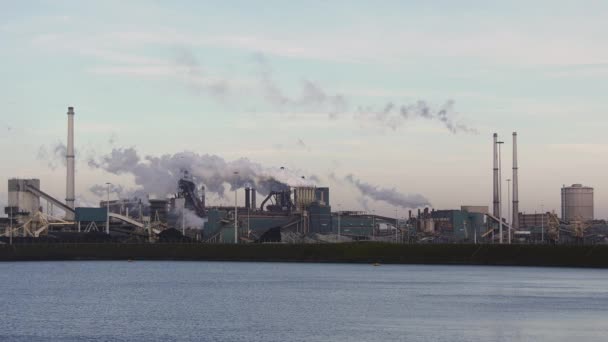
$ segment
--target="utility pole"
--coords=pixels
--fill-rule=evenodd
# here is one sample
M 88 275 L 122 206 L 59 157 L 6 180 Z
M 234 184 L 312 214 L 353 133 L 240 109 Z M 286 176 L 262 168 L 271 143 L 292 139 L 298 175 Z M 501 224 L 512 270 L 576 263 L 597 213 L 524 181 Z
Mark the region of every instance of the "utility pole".
M 236 181 L 235 184 L 235 201 L 234 224 L 234 243 L 238 245 L 238 215 L 237 196 L 237 192 L 238 188 L 236 185 Z M 239 172 L 235 171 L 234 173 L 235 177 L 235 182 L 238 177 Z
M 502 244 L 503 242 L 503 235 L 502 214 L 502 192 L 501 194 L 502 186 L 502 181 L 501 174 L 502 170 L 501 163 L 502 165 L 501 150 L 501 145 L 505 142 L 499 141 L 497 142 L 498 146 L 498 150 L 499 168 L 499 181 L 498 183 L 499 187 L 498 191 L 499 197 L 498 215 L 499 223 L 499 243 Z
M 398 210 L 399 209 L 395 208 L 395 243 L 399 242 L 398 241 L 397 239 L 398 233 Z
M 508 206 L 507 216 L 508 230 L 508 244 L 511 244 L 511 238 L 512 230 L 511 232 L 512 224 L 511 208 L 510 195 L 510 189 L 511 191 L 510 185 L 511 179 L 507 179 L 508 189 L 508 193 L 507 191 L 508 198 L 507 202 Z
M 372 210 L 372 237 L 375 237 L 375 228 L 376 230 L 375 221 L 375 210 Z
M 544 243 L 544 215 L 545 217 L 544 210 L 544 206 L 545 205 L 541 204 L 541 243 L 545 244 Z
M 107 197 L 106 208 L 107 212 L 106 223 L 106 234 L 110 234 L 109 230 L 110 214 L 110 206 L 109 202 L 110 194 L 110 187 L 111 183 L 108 182 L 106 183 L 107 187 Z
M 12 240 L 13 222 L 13 207 L 11 204 L 10 209 L 10 217 L 9 234 L 9 244 L 12 245 Z
M 341 206 L 342 205 L 338 204 L 338 225 L 337 238 L 337 242 L 341 241 L 340 240 L 341 228 L 340 214 Z
M 184 204 L 182 208 L 181 209 L 181 222 L 182 236 L 185 237 L 185 201 L 184 199 Z

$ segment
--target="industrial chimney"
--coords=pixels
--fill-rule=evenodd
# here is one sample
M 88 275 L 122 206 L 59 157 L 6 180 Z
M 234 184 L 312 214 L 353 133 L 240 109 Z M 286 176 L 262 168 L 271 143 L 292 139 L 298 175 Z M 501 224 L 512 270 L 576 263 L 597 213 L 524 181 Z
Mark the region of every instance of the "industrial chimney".
M 498 155 L 498 136 L 496 132 L 493 135 L 493 215 L 498 218 L 500 214 L 499 202 L 499 178 Z
M 252 208 L 251 207 L 250 190 L 249 186 L 248 188 L 247 186 L 245 189 L 245 207 L 248 209 Z
M 251 209 L 255 210 L 257 209 L 256 194 L 256 190 L 255 188 L 251 188 L 251 204 L 250 202 Z
M 74 210 L 75 206 L 75 166 L 74 143 L 74 107 L 68 107 L 68 132 L 67 145 L 66 164 L 67 168 L 66 191 L 66 205 Z M 74 219 L 73 214 L 71 213 L 66 213 L 66 218 L 70 219 Z
M 517 132 L 513 132 L 513 173 L 512 177 L 513 187 L 512 191 L 513 195 L 512 206 L 512 228 L 516 230 L 519 229 L 519 216 L 518 203 L 519 205 L 518 196 L 518 172 L 517 149 Z

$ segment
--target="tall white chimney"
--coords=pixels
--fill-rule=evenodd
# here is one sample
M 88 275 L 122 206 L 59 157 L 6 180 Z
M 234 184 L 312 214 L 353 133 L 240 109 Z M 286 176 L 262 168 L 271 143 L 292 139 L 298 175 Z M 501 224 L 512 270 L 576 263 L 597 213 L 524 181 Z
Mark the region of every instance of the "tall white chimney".
M 498 136 L 496 132 L 493 135 L 493 215 L 498 218 L 500 214 L 499 201 L 499 177 L 498 154 Z
M 66 191 L 66 205 L 73 209 L 75 208 L 75 166 L 74 143 L 74 107 L 68 107 L 68 136 L 67 147 L 66 162 L 67 168 Z M 74 218 L 72 213 L 66 213 L 66 216 L 69 220 Z
M 512 185 L 513 187 L 512 191 L 513 195 L 512 204 L 512 228 L 516 230 L 519 229 L 519 213 L 518 206 L 519 202 L 518 197 L 518 172 L 517 149 L 517 132 L 513 132 L 513 166 Z

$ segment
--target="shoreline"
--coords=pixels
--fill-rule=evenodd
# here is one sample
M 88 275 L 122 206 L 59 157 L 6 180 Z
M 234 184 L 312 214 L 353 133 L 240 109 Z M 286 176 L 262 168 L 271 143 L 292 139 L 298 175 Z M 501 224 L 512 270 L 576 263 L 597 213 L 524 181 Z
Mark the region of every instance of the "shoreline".
M 608 268 L 608 245 L 571 246 L 567 245 L 481 245 L 463 244 L 417 245 L 363 242 L 363 243 L 327 244 L 249 244 L 245 245 L 219 244 L 160 243 L 152 244 L 90 243 L 17 244 L 9 245 L 0 245 L 0 261 L 55 261 L 78 260 L 157 260 L 263 262 L 351 263 L 466 265 L 525 266 L 594 268 Z

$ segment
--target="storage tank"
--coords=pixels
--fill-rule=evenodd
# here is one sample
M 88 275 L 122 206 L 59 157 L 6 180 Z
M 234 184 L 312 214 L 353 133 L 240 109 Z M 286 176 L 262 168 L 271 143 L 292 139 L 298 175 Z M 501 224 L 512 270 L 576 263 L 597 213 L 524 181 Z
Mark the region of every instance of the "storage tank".
M 561 194 L 561 203 L 562 219 L 567 222 L 577 220 L 589 221 L 594 219 L 593 188 L 584 186 L 581 184 L 573 184 L 572 186 L 566 187 L 562 187 Z

